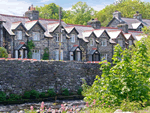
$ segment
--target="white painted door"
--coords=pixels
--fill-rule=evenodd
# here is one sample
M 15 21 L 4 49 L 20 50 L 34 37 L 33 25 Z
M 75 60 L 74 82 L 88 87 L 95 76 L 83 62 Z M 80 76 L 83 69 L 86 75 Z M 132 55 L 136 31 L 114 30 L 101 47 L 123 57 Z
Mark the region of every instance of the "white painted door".
M 25 50 L 25 58 L 27 58 L 27 50 Z
M 78 55 L 77 60 L 80 61 L 80 56 L 81 58 L 80 53 L 81 52 L 77 52 Z
M 32 58 L 35 59 L 40 60 L 40 50 L 33 50 L 32 53 Z
M 70 61 L 74 60 L 73 59 L 73 52 L 70 52 Z
M 23 50 L 20 50 L 20 54 L 22 60 L 23 58 Z
M 15 50 L 15 58 L 18 58 L 18 50 Z
M 63 50 L 61 50 L 61 60 L 63 60 Z

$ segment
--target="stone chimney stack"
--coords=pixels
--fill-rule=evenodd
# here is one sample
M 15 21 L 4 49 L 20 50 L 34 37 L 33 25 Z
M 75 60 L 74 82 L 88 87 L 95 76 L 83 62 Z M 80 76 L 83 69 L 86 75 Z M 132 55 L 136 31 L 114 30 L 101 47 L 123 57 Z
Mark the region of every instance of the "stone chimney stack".
M 128 24 L 124 23 L 123 24 L 119 24 L 117 25 L 118 29 L 120 29 L 126 33 L 128 33 Z
M 27 13 L 26 11 L 25 13 L 25 17 L 27 17 L 31 20 L 39 20 L 39 11 L 36 11 L 34 7 L 33 6 L 32 4 L 28 9 Z
M 100 29 L 101 25 L 100 21 L 96 18 L 94 19 L 93 19 L 88 22 L 87 21 L 87 25 L 91 25 L 94 29 Z
M 113 17 L 115 17 L 119 19 L 120 21 L 121 17 L 121 12 L 120 12 L 116 10 L 113 14 Z
M 139 14 L 138 10 L 137 12 L 136 10 L 136 14 L 134 14 L 133 18 L 135 18 L 139 20 L 140 21 L 142 21 L 142 14 Z

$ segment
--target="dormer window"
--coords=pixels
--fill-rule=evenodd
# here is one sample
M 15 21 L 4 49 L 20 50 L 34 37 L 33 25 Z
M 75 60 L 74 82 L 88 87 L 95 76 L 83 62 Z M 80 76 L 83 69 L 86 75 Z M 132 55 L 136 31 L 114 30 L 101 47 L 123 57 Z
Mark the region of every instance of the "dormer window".
M 94 38 L 90 39 L 90 46 L 94 46 L 94 39 L 92 39 Z
M 132 45 L 132 40 L 129 40 L 129 45 Z
M 71 34 L 71 42 L 74 43 L 75 41 L 75 34 Z
M 38 32 L 33 32 L 33 40 L 35 41 L 39 41 L 40 39 L 40 33 Z
M 139 27 L 139 31 L 142 31 L 142 28 L 144 27 L 140 26 Z
M 102 39 L 102 46 L 107 46 L 107 39 Z
M 22 40 L 22 31 L 17 31 L 17 38 L 18 40 Z

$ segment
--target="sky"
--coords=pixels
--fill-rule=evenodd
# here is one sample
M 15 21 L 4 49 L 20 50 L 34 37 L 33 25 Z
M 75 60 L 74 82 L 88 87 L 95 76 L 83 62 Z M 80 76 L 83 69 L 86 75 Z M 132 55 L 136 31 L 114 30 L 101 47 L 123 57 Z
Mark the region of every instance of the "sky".
M 31 6 L 32 3 L 35 6 L 44 6 L 44 4 L 47 4 L 54 3 L 60 6 L 65 10 L 67 10 L 71 9 L 72 5 L 73 5 L 80 1 L 88 3 L 87 4 L 87 5 L 93 8 L 98 11 L 101 10 L 106 6 L 110 4 L 113 4 L 115 0 L 0 0 L 0 14 L 4 14 L 13 15 L 23 16 L 23 14 L 27 11 L 29 6 Z M 150 0 L 145 0 L 143 1 L 147 2 Z

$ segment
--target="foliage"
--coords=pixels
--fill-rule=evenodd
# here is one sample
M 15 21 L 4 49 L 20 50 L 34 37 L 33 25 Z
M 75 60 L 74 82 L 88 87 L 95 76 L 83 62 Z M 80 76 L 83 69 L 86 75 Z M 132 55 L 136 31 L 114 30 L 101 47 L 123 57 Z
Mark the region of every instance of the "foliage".
M 32 91 L 25 91 L 23 97 L 25 99 L 35 99 L 39 98 L 39 92 L 35 90 L 30 90 Z
M 48 95 L 51 97 L 54 97 L 56 94 L 54 90 L 53 89 L 49 89 L 48 91 Z
M 17 100 L 21 100 L 21 96 L 16 94 L 10 94 L 9 97 L 8 101 L 9 100 L 13 101 Z
M 113 15 L 113 12 L 117 10 L 121 12 L 123 18 L 124 17 L 133 18 L 133 15 L 137 12 L 135 11 L 139 11 L 142 15 L 142 17 L 146 19 L 150 19 L 150 11 L 149 6 L 150 8 L 150 3 L 148 2 L 143 2 L 140 0 L 123 0 L 123 1 L 115 5 L 113 4 L 108 5 L 103 9 L 101 10 L 95 15 L 101 23 L 103 27 L 104 26 L 107 26 L 110 21 L 111 21 L 113 17 L 112 13 Z
M 30 99 L 30 94 L 31 96 L 30 91 L 25 91 L 23 95 L 23 98 L 26 99 Z
M 0 91 L 0 101 L 2 101 L 6 100 L 6 94 L 4 92 Z
M 49 60 L 49 52 L 48 48 L 46 48 L 44 49 L 43 60 Z
M 0 47 L 0 58 L 7 58 L 8 56 L 7 50 L 3 47 Z
M 66 11 L 66 12 L 63 19 L 66 23 L 76 24 L 87 25 L 87 22 L 93 18 L 95 13 L 97 12 L 92 8 L 87 5 L 86 2 L 82 2 L 80 1 L 78 2 L 74 5 L 72 6 L 71 10 Z
M 82 93 L 83 89 L 80 87 L 77 92 L 78 95 L 82 95 Z
M 36 6 L 36 10 L 40 11 L 39 12 L 39 16 L 42 18 L 49 19 L 59 19 L 59 13 L 58 15 L 59 10 L 59 6 L 54 3 L 49 3 L 51 4 L 44 4 L 43 8 L 41 5 L 40 7 Z
M 134 102 L 133 101 L 137 102 L 141 101 L 142 103 L 147 101 L 148 100 L 150 96 L 148 93 L 150 89 L 149 79 L 150 75 L 149 67 L 150 65 L 149 58 L 147 54 L 147 49 L 143 42 L 137 42 L 134 49 L 128 49 L 122 50 L 122 49 L 119 45 L 115 46 L 114 54 L 112 60 L 113 58 L 113 65 L 115 65 L 111 67 L 111 65 L 109 62 L 105 63 L 102 63 L 101 67 L 102 73 L 103 71 L 101 78 L 97 75 L 96 78 L 92 86 L 90 87 L 85 84 L 83 87 L 83 95 L 85 96 L 84 100 L 90 102 L 95 99 L 97 104 L 100 104 L 97 102 L 101 102 L 101 104 L 105 105 L 104 107 L 120 105 L 124 99 L 128 98 L 130 102 Z
M 32 50 L 35 46 L 32 40 L 27 42 L 28 53 L 27 57 L 28 55 L 28 58 L 32 58 L 32 53 L 31 48 Z
M 66 89 L 62 89 L 62 95 L 67 96 L 69 96 L 69 93 L 68 89 L 64 88 Z

